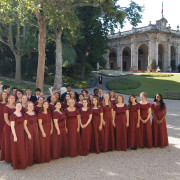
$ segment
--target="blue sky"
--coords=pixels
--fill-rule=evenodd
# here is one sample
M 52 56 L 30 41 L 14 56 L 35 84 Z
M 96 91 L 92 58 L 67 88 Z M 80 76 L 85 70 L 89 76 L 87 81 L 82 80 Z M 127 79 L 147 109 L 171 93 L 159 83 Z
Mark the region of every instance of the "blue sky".
M 143 15 L 142 23 L 141 23 L 137 26 L 140 27 L 147 26 L 149 23 L 150 20 L 152 24 L 155 24 L 157 19 L 158 20 L 162 17 L 161 13 L 162 7 L 162 0 L 134 0 L 136 3 L 142 6 L 144 5 L 145 9 Z M 180 0 L 165 0 L 163 1 L 164 17 L 166 18 L 172 29 L 176 30 L 178 23 L 180 26 Z M 130 0 L 119 0 L 119 3 L 121 7 L 127 7 L 130 2 Z M 121 31 L 124 31 L 129 30 L 133 27 L 128 23 L 126 23 Z

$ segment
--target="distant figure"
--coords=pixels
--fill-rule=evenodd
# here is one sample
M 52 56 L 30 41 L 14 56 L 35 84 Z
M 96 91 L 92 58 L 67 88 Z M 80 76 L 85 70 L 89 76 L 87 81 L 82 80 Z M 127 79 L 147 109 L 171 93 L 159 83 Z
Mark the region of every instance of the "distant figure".
M 1 80 L 0 82 L 0 94 L 2 91 L 3 86 Z
M 93 86 L 93 77 L 91 76 L 89 80 L 90 84 L 91 89 Z
M 157 72 L 161 72 L 160 68 L 158 67 L 156 71 Z
M 98 81 L 100 87 L 102 84 L 102 76 L 101 74 L 98 78 Z

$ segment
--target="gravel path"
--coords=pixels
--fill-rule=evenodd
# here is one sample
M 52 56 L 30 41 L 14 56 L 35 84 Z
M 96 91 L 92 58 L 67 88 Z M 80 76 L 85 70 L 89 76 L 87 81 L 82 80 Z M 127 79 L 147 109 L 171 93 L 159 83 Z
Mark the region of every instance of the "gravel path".
M 164 179 L 180 179 L 180 113 L 179 109 L 180 105 L 180 101 L 172 100 L 165 100 L 167 107 L 168 113 L 166 118 L 169 137 L 170 146 L 165 148 L 139 149 L 136 151 L 129 150 L 126 152 L 119 152 L 115 151 L 111 152 L 96 154 L 89 154 L 88 156 L 84 157 L 68 158 L 70 157 L 53 160 L 49 163 L 39 164 L 34 165 L 24 170 L 13 170 L 10 164 L 4 162 L 0 162 L 0 180 L 15 180 L 13 179 L 22 180 L 22 179 L 29 180 L 37 180 L 41 179 L 48 180 L 52 179 L 55 180 L 63 179 L 68 180 L 82 180 L 101 179 L 105 180 L 114 179 L 112 180 L 127 179 L 129 180 L 134 179 Z M 127 103 L 128 96 L 125 96 L 125 100 Z M 148 100 L 152 103 L 152 98 Z

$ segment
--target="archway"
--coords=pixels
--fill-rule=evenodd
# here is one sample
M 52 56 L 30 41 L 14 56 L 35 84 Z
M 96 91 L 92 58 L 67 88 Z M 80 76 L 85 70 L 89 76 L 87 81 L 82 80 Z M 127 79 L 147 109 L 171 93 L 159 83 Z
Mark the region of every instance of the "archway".
M 141 44 L 138 50 L 138 70 L 147 70 L 148 62 L 148 48 L 146 44 L 142 44 L 142 46 Z
M 129 47 L 125 47 L 123 51 L 122 50 L 123 60 L 123 69 L 121 70 L 125 71 L 129 71 L 131 66 L 131 49 Z
M 109 55 L 109 69 L 114 70 L 118 69 L 117 68 L 117 56 L 115 51 L 111 51 Z
M 164 66 L 164 48 L 162 44 L 159 44 L 158 47 L 158 67 L 162 70 Z

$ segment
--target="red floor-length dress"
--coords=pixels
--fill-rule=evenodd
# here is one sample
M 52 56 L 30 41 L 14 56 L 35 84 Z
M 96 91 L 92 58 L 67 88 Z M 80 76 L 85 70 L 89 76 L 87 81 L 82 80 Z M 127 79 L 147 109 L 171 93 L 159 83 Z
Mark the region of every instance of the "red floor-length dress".
M 100 132 L 99 129 L 101 119 L 100 114 L 103 113 L 103 109 L 104 108 L 100 107 L 96 109 L 92 109 L 93 113 L 92 116 L 92 140 L 91 151 L 93 152 L 100 153 L 100 151 L 103 151 L 104 143 L 104 131 L 102 126 L 102 130 Z
M 123 107 L 117 107 L 116 105 L 114 106 L 115 116 L 115 121 L 116 129 L 115 127 L 116 141 L 116 150 L 120 151 L 121 150 L 126 151 L 127 149 L 127 127 L 126 123 L 127 124 L 126 112 L 128 109 L 128 107 L 125 103 Z
M 110 105 L 107 105 L 103 107 L 103 118 L 105 122 L 104 131 L 104 141 L 105 139 L 104 146 L 104 150 L 102 150 L 106 152 L 107 151 L 114 150 L 115 148 L 115 144 L 114 129 L 112 122 L 112 113 L 113 105 L 109 106 Z
M 10 162 L 11 160 L 11 148 L 10 143 L 11 145 L 10 141 L 11 127 L 5 122 L 2 135 L 1 150 L 1 160 L 5 160 L 6 162 Z M 10 115 L 14 113 L 15 112 L 15 108 L 10 108 L 7 106 L 6 105 L 3 109 L 3 112 L 8 114 L 8 118 L 10 121 Z
M 138 110 L 140 110 L 140 105 L 138 102 L 136 105 L 132 105 L 130 109 L 129 110 L 129 120 L 128 135 L 128 147 L 132 148 L 134 147 L 141 146 L 141 135 L 140 128 L 137 128 L 138 118 Z
M 40 161 L 41 163 L 45 162 L 49 162 L 51 159 L 51 133 L 50 135 L 51 127 L 51 122 L 52 116 L 51 118 L 51 113 L 48 113 L 46 114 L 42 112 L 41 111 L 38 115 L 38 119 L 42 119 L 42 124 L 44 131 L 46 135 L 46 137 L 43 137 L 42 132 L 41 134 L 41 130 L 39 130 L 39 135 L 40 151 L 40 158 L 41 156 Z
M 22 116 L 19 117 L 14 114 L 13 113 L 10 117 L 10 121 L 12 122 L 13 120 L 15 123 L 15 129 L 17 138 L 17 142 L 14 142 L 14 137 L 12 133 L 11 133 L 10 137 L 11 147 L 11 163 L 13 167 L 13 169 L 23 169 L 27 167 L 26 157 L 25 148 L 24 130 L 24 117 Z
M 143 123 L 142 120 L 140 124 L 141 136 L 142 140 L 141 141 L 141 147 L 145 147 L 152 148 L 153 143 L 152 134 L 152 128 L 150 120 L 150 117 L 146 123 Z M 143 120 L 147 119 L 148 113 L 149 108 L 151 108 L 151 104 L 149 103 L 145 104 L 140 104 L 140 113 L 141 117 Z
M 24 115 L 24 119 L 27 120 L 27 127 L 31 135 L 31 139 L 28 139 L 28 136 L 26 132 L 25 135 L 25 141 L 26 151 L 26 155 L 27 165 L 30 166 L 35 162 L 38 163 L 40 162 L 40 150 L 39 139 L 38 128 L 37 119 L 37 115 L 30 115 L 26 113 Z
M 4 103 L 0 102 L 0 146 L 1 146 L 2 138 L 3 129 L 5 124 L 4 115 L 3 109 L 6 105 L 6 103 Z M 1 148 L 1 147 L 0 147 L 0 148 Z
M 161 147 L 161 148 L 169 145 L 168 140 L 168 135 L 167 131 L 166 122 L 165 118 L 164 118 L 162 123 L 161 124 L 157 124 L 153 118 L 152 122 L 152 126 L 153 138 L 153 143 L 154 147 Z M 156 116 L 157 120 L 159 120 L 163 117 L 163 113 L 166 108 L 166 104 L 164 104 L 164 108 L 164 109 L 163 109 L 160 108 L 160 105 L 156 105 L 153 103 L 151 107 L 154 112 L 155 118 Z
M 66 131 L 65 126 L 66 117 L 65 114 L 60 113 L 56 111 L 54 111 L 53 114 L 53 119 L 58 119 L 58 124 L 60 131 L 60 135 L 57 134 L 57 129 L 56 131 L 55 125 L 53 129 L 52 140 L 52 158 L 54 159 L 67 156 L 68 154 L 68 148 L 67 135 Z
M 78 155 L 81 155 L 82 153 L 82 147 L 80 133 L 81 132 L 77 132 L 78 124 L 77 115 L 79 115 L 79 110 L 77 109 L 74 110 L 76 111 L 68 111 L 68 109 L 65 110 L 65 111 L 67 119 L 66 121 L 67 125 L 68 133 L 67 132 L 68 140 L 68 154 L 69 156 L 74 157 Z
M 91 121 L 86 128 L 82 128 L 81 130 L 81 134 L 82 150 L 82 155 L 84 155 L 84 156 L 88 154 L 89 152 L 90 154 L 91 146 L 92 132 L 92 128 Z M 81 122 L 84 126 L 86 124 L 88 120 L 90 115 L 92 115 L 92 109 L 89 108 L 87 111 L 83 111 L 82 109 L 79 110 L 81 117 Z

